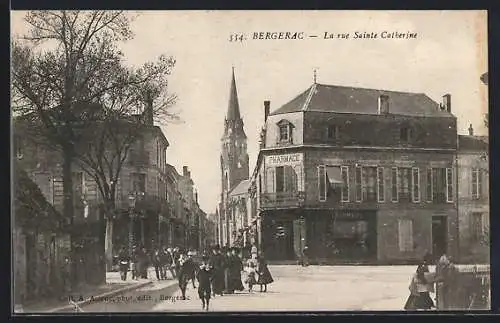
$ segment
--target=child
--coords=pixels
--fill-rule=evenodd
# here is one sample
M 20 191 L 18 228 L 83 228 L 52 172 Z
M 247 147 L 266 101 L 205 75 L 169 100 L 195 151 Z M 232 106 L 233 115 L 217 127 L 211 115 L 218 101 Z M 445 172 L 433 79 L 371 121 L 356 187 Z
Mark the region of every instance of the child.
M 205 255 L 202 259 L 202 263 L 197 273 L 198 287 L 198 294 L 202 302 L 202 309 L 209 310 L 209 306 L 211 294 L 211 280 L 213 272 L 212 268 L 209 264 L 209 257 Z
M 252 261 L 248 261 L 247 266 L 245 269 L 247 273 L 247 277 L 245 281 L 245 283 L 247 283 L 248 284 L 249 292 L 252 292 L 253 285 L 255 285 L 257 281 L 256 278 L 256 272 L 255 263 Z

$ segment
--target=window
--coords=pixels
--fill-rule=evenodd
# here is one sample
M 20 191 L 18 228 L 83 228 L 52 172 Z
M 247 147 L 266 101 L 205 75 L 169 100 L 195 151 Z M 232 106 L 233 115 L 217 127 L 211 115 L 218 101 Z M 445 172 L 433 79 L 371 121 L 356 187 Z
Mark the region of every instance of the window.
M 267 168 L 266 179 L 266 192 L 269 193 L 273 193 L 274 191 L 274 177 L 275 175 L 274 168 L 269 168 L 268 170 Z
M 355 171 L 355 199 L 357 202 L 361 202 L 362 200 L 363 189 L 362 180 L 362 167 L 356 166 Z
M 285 190 L 285 179 L 284 177 L 285 175 L 283 166 L 279 166 L 281 167 L 276 167 L 276 188 L 276 192 L 284 192 Z
M 367 167 L 363 168 L 363 175 L 362 175 L 365 180 L 365 192 L 364 200 L 368 201 L 369 202 L 375 202 L 378 200 L 377 193 L 378 182 L 377 181 L 377 168 L 375 167 Z
M 289 128 L 288 124 L 283 124 L 279 126 L 279 137 L 280 141 L 288 141 L 289 139 Z
M 409 219 L 400 219 L 398 222 L 398 235 L 399 251 L 402 252 L 408 252 L 413 251 L 413 245 L 414 247 L 413 238 L 413 221 Z
M 397 167 L 393 167 L 391 170 L 391 198 L 392 202 L 398 202 L 398 169 Z
M 419 168 L 412 168 L 412 201 L 415 202 L 420 202 L 420 179 Z
M 146 175 L 142 173 L 133 173 L 131 174 L 132 180 L 132 192 L 140 192 L 145 193 L 146 191 Z
M 452 175 L 453 173 L 451 168 L 446 168 L 446 201 L 449 202 L 453 202 L 453 182 Z
M 432 186 L 433 202 L 438 203 L 443 203 L 447 201 L 446 184 L 448 178 L 446 168 L 432 168 Z
M 409 202 L 411 199 L 412 183 L 411 168 L 398 168 L 399 177 L 399 181 L 398 186 L 399 186 L 398 193 L 398 201 L 404 201 Z
M 472 169 L 472 199 L 479 199 L 481 198 L 482 190 L 482 174 L 480 169 Z
M 433 200 L 433 175 L 432 168 L 427 168 L 426 177 L 426 199 L 428 202 Z
M 350 199 L 349 194 L 350 189 L 349 184 L 349 170 L 348 166 L 341 166 L 341 174 L 343 183 L 341 191 L 341 201 L 344 202 L 349 202 Z
M 410 129 L 407 127 L 404 127 L 400 128 L 400 141 L 403 143 L 408 143 L 410 140 Z
M 77 203 L 81 200 L 83 196 L 84 186 L 84 180 L 83 173 L 81 172 L 74 172 L 73 175 L 72 182 L 73 180 L 72 186 L 73 184 L 73 198 L 75 202 L 76 204 Z
M 378 169 L 377 167 L 377 198 L 378 202 L 384 202 L 385 200 L 385 193 L 384 174 L 384 169 L 383 167 L 379 167 Z
M 318 183 L 319 197 L 319 201 L 322 202 L 326 201 L 327 190 L 326 181 L 326 169 L 324 165 L 320 165 L 319 167 L 318 165 Z
M 327 138 L 330 139 L 334 139 L 332 140 L 338 139 L 339 133 L 339 127 L 336 125 L 329 125 L 327 129 Z
M 470 214 L 470 221 L 471 239 L 472 241 L 477 242 L 482 238 L 483 232 L 483 214 L 481 213 L 475 212 Z

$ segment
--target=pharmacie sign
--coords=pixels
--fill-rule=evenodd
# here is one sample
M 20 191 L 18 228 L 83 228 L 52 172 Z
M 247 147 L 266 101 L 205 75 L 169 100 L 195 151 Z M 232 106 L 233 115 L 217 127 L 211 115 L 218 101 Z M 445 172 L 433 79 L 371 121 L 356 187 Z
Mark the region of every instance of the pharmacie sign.
M 297 153 L 295 154 L 288 154 L 280 155 L 266 156 L 265 162 L 267 167 L 268 166 L 272 166 L 289 165 L 295 165 L 302 164 L 303 160 L 303 154 L 301 153 Z

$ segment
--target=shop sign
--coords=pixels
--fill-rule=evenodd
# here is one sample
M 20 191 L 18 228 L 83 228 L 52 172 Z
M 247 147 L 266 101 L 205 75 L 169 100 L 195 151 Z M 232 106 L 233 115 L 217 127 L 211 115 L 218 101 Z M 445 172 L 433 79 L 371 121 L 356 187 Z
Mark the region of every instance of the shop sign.
M 266 156 L 265 162 L 266 166 L 271 166 L 292 165 L 299 165 L 303 163 L 303 154 L 301 153 L 298 153 L 294 154 L 290 154 L 278 155 Z

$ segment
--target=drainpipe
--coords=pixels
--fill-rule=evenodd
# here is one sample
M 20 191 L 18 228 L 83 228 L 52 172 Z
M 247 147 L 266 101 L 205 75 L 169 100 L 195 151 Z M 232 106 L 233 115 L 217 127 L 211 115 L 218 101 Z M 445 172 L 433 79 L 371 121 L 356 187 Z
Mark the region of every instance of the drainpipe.
M 458 132 L 457 130 L 456 141 L 455 164 L 455 183 L 456 209 L 456 215 L 457 213 L 456 220 L 456 256 L 457 258 L 455 262 L 457 264 L 460 259 L 460 226 L 459 199 L 459 170 L 458 157 L 459 141 L 459 137 Z

